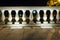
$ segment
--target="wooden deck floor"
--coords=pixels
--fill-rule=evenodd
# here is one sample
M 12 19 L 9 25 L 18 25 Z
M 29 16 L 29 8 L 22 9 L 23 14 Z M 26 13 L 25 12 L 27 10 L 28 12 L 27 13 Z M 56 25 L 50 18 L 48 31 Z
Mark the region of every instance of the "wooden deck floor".
M 52 28 L 48 29 L 49 28 L 43 28 L 43 29 L 38 27 L 34 28 L 33 26 L 33 28 L 27 27 L 25 27 L 21 29 L 11 29 L 7 27 L 4 28 L 0 27 L 0 40 L 60 40 L 60 29 L 56 29 Z

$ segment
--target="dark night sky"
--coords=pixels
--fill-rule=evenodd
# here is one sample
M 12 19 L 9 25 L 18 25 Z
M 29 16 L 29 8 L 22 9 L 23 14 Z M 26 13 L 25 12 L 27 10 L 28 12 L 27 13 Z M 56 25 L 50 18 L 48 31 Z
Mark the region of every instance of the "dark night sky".
M 4 0 L 6 1 L 0 0 L 0 6 L 46 6 L 46 4 L 48 0 Z

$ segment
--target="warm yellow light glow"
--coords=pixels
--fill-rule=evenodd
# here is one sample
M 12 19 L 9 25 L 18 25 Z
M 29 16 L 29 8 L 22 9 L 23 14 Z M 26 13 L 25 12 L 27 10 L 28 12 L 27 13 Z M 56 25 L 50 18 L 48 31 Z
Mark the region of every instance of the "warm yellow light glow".
M 58 0 L 59 1 L 60 3 L 60 0 Z
M 56 1 L 59 3 L 60 3 L 60 0 Z
M 60 5 L 60 0 L 49 0 L 47 3 L 48 6 L 53 6 L 53 5 L 57 6 Z

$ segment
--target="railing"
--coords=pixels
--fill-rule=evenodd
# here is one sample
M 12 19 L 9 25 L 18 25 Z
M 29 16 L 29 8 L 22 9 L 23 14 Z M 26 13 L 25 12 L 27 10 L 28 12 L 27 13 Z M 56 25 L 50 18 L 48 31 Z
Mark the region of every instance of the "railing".
M 26 7 L 18 6 L 20 7 L 15 6 L 17 7 L 0 7 L 0 25 L 6 26 L 4 25 L 11 26 L 44 26 L 42 27 L 47 26 L 53 26 L 54 27 L 55 26 L 60 27 L 60 24 L 59 26 L 60 22 L 60 7 L 36 7 L 38 6 L 34 7 L 33 6 L 31 7 L 32 6 L 28 7 L 24 6 Z M 20 12 L 20 16 L 19 14 Z M 12 11 L 13 11 L 13 12 L 12 13 Z M 6 14 L 6 15 L 5 16 L 5 14 Z

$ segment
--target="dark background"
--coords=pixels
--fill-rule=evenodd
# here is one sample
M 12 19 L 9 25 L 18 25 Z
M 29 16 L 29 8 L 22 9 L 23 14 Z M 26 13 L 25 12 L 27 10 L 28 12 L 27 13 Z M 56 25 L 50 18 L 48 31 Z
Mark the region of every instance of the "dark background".
M 46 4 L 48 0 L 0 0 L 0 6 L 46 6 Z

